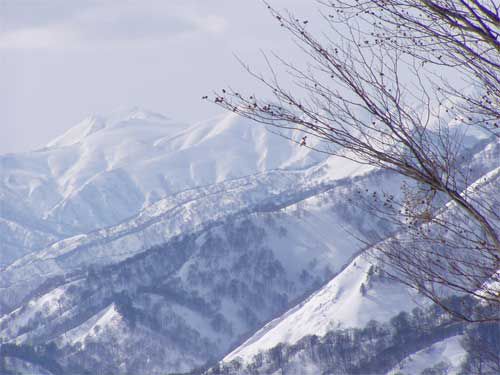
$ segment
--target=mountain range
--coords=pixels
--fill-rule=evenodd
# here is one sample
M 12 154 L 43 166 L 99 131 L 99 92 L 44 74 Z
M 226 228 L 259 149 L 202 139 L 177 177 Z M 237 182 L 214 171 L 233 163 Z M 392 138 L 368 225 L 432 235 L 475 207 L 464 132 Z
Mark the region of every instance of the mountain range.
M 467 326 L 445 324 L 445 315 L 414 291 L 388 278 L 369 254 L 377 242 L 394 235 L 395 228 L 382 217 L 370 215 L 354 202 L 376 193 L 399 197 L 404 179 L 397 174 L 352 162 L 349 158 L 318 153 L 299 145 L 302 134 L 292 129 L 279 135 L 230 113 L 190 126 L 145 109 L 134 108 L 87 118 L 39 150 L 0 156 L 0 349 L 5 373 L 75 374 L 94 373 L 133 374 L 313 374 L 354 373 L 368 369 L 377 373 L 412 374 L 446 365 L 448 373 L 459 373 L 467 357 Z M 471 182 L 487 177 L 487 184 L 498 185 L 500 146 L 496 139 L 472 133 L 468 139 L 467 162 L 473 172 Z M 356 368 L 338 367 L 338 354 L 324 352 L 344 334 L 367 341 Z M 435 326 L 435 336 L 416 323 L 410 337 L 396 325 L 401 320 L 415 322 L 417 313 L 443 323 Z M 405 341 L 405 346 L 380 339 L 387 336 Z M 375 348 L 383 348 L 392 355 L 380 356 Z

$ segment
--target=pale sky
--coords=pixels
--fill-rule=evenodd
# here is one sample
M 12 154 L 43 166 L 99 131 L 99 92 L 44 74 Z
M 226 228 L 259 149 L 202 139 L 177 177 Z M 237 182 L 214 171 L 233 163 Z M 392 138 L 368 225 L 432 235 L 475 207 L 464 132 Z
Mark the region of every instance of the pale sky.
M 270 16 L 261 0 L 52 0 L 0 0 L 0 154 L 39 148 L 90 114 L 105 114 L 120 108 L 138 106 L 164 114 L 179 121 L 191 123 L 208 118 L 221 112 L 220 108 L 201 100 L 202 96 L 227 85 L 258 91 L 255 81 L 245 73 L 233 55 L 236 54 L 257 70 L 265 71 L 265 64 L 259 50 L 298 54 L 290 38 Z M 286 8 L 303 17 L 318 13 L 313 0 L 270 0 L 273 6 L 282 9 Z

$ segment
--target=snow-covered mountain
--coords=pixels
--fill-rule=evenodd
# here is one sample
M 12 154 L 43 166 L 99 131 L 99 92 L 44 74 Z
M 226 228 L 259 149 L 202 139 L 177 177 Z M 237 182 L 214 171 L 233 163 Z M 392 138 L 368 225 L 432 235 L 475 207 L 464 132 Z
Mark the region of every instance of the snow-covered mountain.
M 40 228 L 40 239 L 26 244 L 9 257 L 18 259 L 0 271 L 0 306 L 4 316 L 0 318 L 3 340 L 22 344 L 52 340 L 70 351 L 89 340 L 100 346 L 113 336 L 121 342 L 132 333 L 121 300 L 123 293 L 132 293 L 135 306 L 151 319 L 142 325 L 142 336 L 133 331 L 139 345 L 154 336 L 158 351 L 168 340 L 171 355 L 156 362 L 150 371 L 185 370 L 220 356 L 261 324 L 290 307 L 293 302 L 323 283 L 342 266 L 357 248 L 338 223 L 354 190 L 353 178 L 376 180 L 382 179 L 369 168 L 313 154 L 307 149 L 229 115 L 192 126 L 179 125 L 158 114 L 136 110 L 104 117 L 94 116 L 76 126 L 41 150 L 2 156 L 2 216 L 11 223 L 21 222 L 29 233 L 37 233 L 34 228 Z M 102 284 L 94 291 L 94 276 L 104 269 L 121 274 L 129 266 L 144 268 L 161 263 L 164 267 L 141 274 L 118 287 L 115 280 Z M 151 320 L 169 318 L 175 323 L 160 336 L 154 335 Z M 323 235 L 319 238 L 307 219 L 307 215 L 315 215 L 323 221 Z M 15 237 L 30 238 L 10 224 L 3 238 L 12 238 L 12 243 L 20 247 Z M 188 334 L 185 344 L 173 333 Z M 95 324 L 102 328 L 100 336 L 92 334 Z M 161 309 L 150 312 L 152 299 Z M 257 262 L 251 273 L 244 268 L 252 266 L 252 257 Z M 83 296 L 94 301 L 82 307 Z M 185 349 L 186 342 L 194 348 L 190 355 Z M 124 346 L 119 351 L 123 355 L 131 349 Z M 172 249 L 166 260 L 163 249 Z
M 416 307 L 428 306 L 430 302 L 408 287 L 385 277 L 383 269 L 389 266 L 378 264 L 380 260 L 373 256 L 373 248 L 368 248 L 359 254 L 340 272 L 328 283 L 308 298 L 276 319 L 268 323 L 245 342 L 224 358 L 224 362 L 230 362 L 236 359 L 247 362 L 260 352 L 268 350 L 280 344 L 292 345 L 308 335 L 315 335 L 322 336 L 335 329 L 350 328 L 364 328 L 372 319 L 382 323 L 388 321 L 402 311 L 409 312 Z M 500 183 L 500 166 L 493 169 L 472 184 L 471 188 L 478 184 L 483 184 L 481 189 L 483 193 L 494 194 Z M 449 215 L 460 210 L 455 204 L 448 204 L 440 215 Z M 486 147 L 482 153 L 487 154 L 491 147 Z M 402 237 L 405 233 L 399 233 L 394 237 Z
M 153 112 L 134 108 L 130 110 L 115 112 L 108 116 L 91 116 L 48 144 L 45 148 L 30 152 L 0 155 L 0 233 L 4 239 L 4 248 L 0 256 L 0 265 L 8 263 L 20 254 L 40 249 L 59 239 L 116 224 L 136 214 L 142 209 L 164 197 L 186 190 L 274 169 L 300 169 L 317 163 L 326 158 L 286 141 L 258 126 L 251 126 L 234 115 L 224 116 L 190 126 L 176 122 Z
M 328 283 L 302 302 L 267 324 L 224 358 L 219 365 L 206 372 L 211 375 L 228 374 L 298 374 L 311 375 L 319 373 L 334 374 L 357 373 L 418 374 L 466 374 L 469 370 L 464 370 L 463 364 L 470 360 L 471 355 L 461 344 L 471 338 L 462 335 L 468 330 L 463 321 L 453 321 L 443 310 L 436 316 L 436 306 L 408 287 L 385 276 L 384 269 L 388 266 L 376 265 L 380 262 L 370 254 L 374 251 L 369 248 L 356 257 Z M 474 160 L 483 159 L 482 172 L 488 171 L 471 185 L 470 194 L 474 194 L 474 186 L 481 184 L 482 193 L 493 194 L 498 190 L 500 176 L 498 142 L 494 141 L 476 154 Z M 376 341 L 375 327 L 382 327 L 382 336 L 396 336 L 403 333 L 398 331 L 398 319 L 406 319 L 406 329 L 412 326 L 414 339 L 406 338 L 407 342 L 402 343 L 393 338 L 377 344 L 379 348 L 365 348 Z M 363 349 L 346 362 L 338 356 L 352 344 Z M 440 215 L 449 215 L 460 208 L 453 204 L 448 204 Z M 500 337 L 500 327 L 495 323 L 490 328 L 494 337 Z M 424 319 L 426 313 L 420 309 L 431 309 L 433 319 Z M 491 350 L 491 346 L 483 349 L 477 344 L 468 350 Z M 352 338 L 342 344 L 342 338 L 345 334 Z M 494 350 L 498 351 L 500 347 L 495 339 Z M 493 148 L 495 157 L 490 159 Z M 488 374 L 496 371 L 484 370 Z M 405 350 L 397 350 L 403 345 Z M 355 342 L 345 344 L 351 339 Z M 364 342 L 367 336 L 369 343 Z M 449 330 L 444 328 L 454 326 Z
M 151 363 L 148 372 L 188 370 L 220 356 L 263 323 L 276 316 L 329 279 L 357 251 L 359 244 L 345 232 L 347 228 L 360 237 L 381 225 L 363 220 L 362 213 L 348 210 L 348 202 L 360 186 L 375 184 L 384 178 L 379 174 L 354 167 L 348 175 L 338 171 L 341 178 L 324 183 L 325 172 L 315 167 L 297 177 L 298 172 L 271 172 L 209 187 L 201 191 L 185 193 L 158 202 L 129 221 L 97 232 L 64 240 L 42 251 L 26 256 L 2 271 L 1 299 L 6 314 L 0 320 L 0 336 L 18 343 L 38 342 L 53 339 L 69 353 L 89 340 L 95 345 L 104 345 L 112 337 L 128 345 L 138 339 L 136 345 L 156 337 L 151 344 L 157 351 L 164 347 L 167 339 L 170 356 L 161 356 Z M 139 323 L 133 330 L 119 307 L 124 293 L 132 304 L 128 309 L 141 311 Z M 171 321 L 160 336 L 153 335 L 152 321 Z M 112 360 L 120 363 L 131 348 L 114 344 L 118 353 Z M 144 356 L 141 351 L 135 350 L 139 357 L 128 355 L 129 361 L 137 361 Z M 121 334 L 115 333 L 115 322 L 118 318 Z M 100 327 L 98 336 L 91 333 L 96 324 Z M 86 351 L 81 354 L 83 363 L 88 360 Z M 277 173 L 280 181 L 288 182 L 282 186 L 275 180 Z M 357 183 L 352 182 L 353 174 L 358 174 Z M 40 320 L 47 322 L 41 326 L 33 322 Z M 112 314 L 117 319 L 101 319 Z M 141 363 L 138 368 L 144 371 L 146 365 Z M 263 188 L 273 186 L 272 193 Z M 81 300 L 90 300 L 88 307 Z
M 155 113 L 135 108 L 85 120 L 40 150 L 0 156 L 0 240 L 2 245 L 0 279 L 0 351 L 13 371 L 30 368 L 45 374 L 84 373 L 137 373 L 162 374 L 193 370 L 196 375 L 221 359 L 221 373 L 245 374 L 249 367 L 269 375 L 272 368 L 292 374 L 313 374 L 326 367 L 316 356 L 341 329 L 364 331 L 371 320 L 378 320 L 377 332 L 393 334 L 392 319 L 423 304 L 418 295 L 391 281 L 364 254 L 364 246 L 394 234 L 394 229 L 385 218 L 367 215 L 361 206 L 351 203 L 375 192 L 399 196 L 402 177 L 337 157 L 318 154 L 230 114 L 193 125 L 182 124 Z M 400 353 L 382 366 L 388 371 L 413 371 L 410 355 L 422 362 L 453 357 L 456 369 L 464 354 L 456 348 L 464 334 L 461 327 L 436 327 L 441 334 L 412 342 L 412 353 Z M 478 179 L 498 167 L 499 142 L 479 137 L 470 139 L 471 148 L 467 156 L 471 179 Z M 428 347 L 445 354 L 431 356 L 423 350 Z M 302 135 L 290 132 L 285 135 L 299 141 Z M 275 356 L 279 351 L 283 365 L 277 364 Z
M 334 329 L 350 327 L 363 328 L 370 320 L 385 321 L 403 311 L 411 311 L 421 301 L 417 301 L 418 297 L 411 291 L 399 284 L 382 279 L 375 273 L 373 264 L 367 261 L 365 253 L 359 255 L 341 272 L 327 284 L 306 300 L 276 319 L 266 325 L 238 348 L 225 357 L 224 361 L 229 362 L 235 359 L 250 360 L 261 351 L 268 350 L 279 344 L 295 344 L 304 337 L 310 335 L 322 336 Z

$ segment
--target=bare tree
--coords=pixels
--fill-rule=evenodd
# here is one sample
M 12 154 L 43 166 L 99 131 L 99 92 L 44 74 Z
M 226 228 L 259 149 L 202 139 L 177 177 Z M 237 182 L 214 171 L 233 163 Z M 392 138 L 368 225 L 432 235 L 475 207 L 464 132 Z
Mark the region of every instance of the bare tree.
M 214 102 L 227 109 L 276 129 L 297 129 L 304 133 L 296 142 L 300 145 L 398 173 L 414 182 L 401 202 L 387 196 L 372 210 L 393 218 L 403 231 L 378 247 L 381 260 L 387 263 L 396 278 L 419 291 L 462 319 L 480 321 L 500 319 L 500 316 L 475 317 L 445 303 L 445 298 L 451 290 L 473 296 L 485 303 L 500 305 L 500 241 L 497 169 L 483 181 L 474 181 L 481 177 L 470 166 L 463 143 L 468 129 L 480 128 L 488 132 L 497 146 L 500 117 L 500 71 L 499 6 L 495 1 L 431 0 L 319 1 L 324 11 L 321 15 L 329 32 L 317 33 L 310 31 L 312 22 L 276 10 L 268 5 L 271 14 L 293 37 L 308 59 L 307 66 L 299 66 L 279 56 L 274 56 L 276 62 L 286 69 L 293 82 L 292 89 L 285 88 L 278 78 L 277 66 L 269 59 L 270 79 L 255 73 L 246 65 L 248 71 L 274 94 L 271 100 L 229 89 L 216 93 Z
M 440 88 L 445 95 L 462 98 L 461 112 L 464 120 L 472 122 L 476 126 L 480 125 L 498 136 L 500 112 L 500 62 L 499 58 L 500 50 L 500 2 L 488 0 L 405 0 L 341 1 L 320 1 L 336 10 L 335 20 L 353 26 L 361 20 L 374 26 L 376 31 L 370 32 L 369 37 L 375 37 L 378 43 L 382 43 L 389 48 L 395 48 L 420 60 L 422 64 L 429 63 L 435 66 L 450 67 L 459 70 L 470 85 L 478 89 L 479 95 L 467 94 L 444 82 Z

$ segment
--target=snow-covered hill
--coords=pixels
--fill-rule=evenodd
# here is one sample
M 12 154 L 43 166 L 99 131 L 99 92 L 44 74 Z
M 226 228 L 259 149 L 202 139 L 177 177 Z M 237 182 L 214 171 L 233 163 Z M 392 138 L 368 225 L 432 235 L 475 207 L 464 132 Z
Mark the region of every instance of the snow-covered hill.
M 302 302 L 275 320 L 271 321 L 240 346 L 224 358 L 224 362 L 230 362 L 237 359 L 243 362 L 251 362 L 258 353 L 268 351 L 279 345 L 294 345 L 303 338 L 310 335 L 322 336 L 335 329 L 350 328 L 364 328 L 371 319 L 383 323 L 388 321 L 402 311 L 408 312 L 417 307 L 424 306 L 430 302 L 422 297 L 413 290 L 404 285 L 384 276 L 383 265 L 377 266 L 379 260 L 373 254 L 375 248 L 368 248 L 359 255 L 327 284 L 306 300 Z M 471 186 L 471 196 L 473 196 L 474 187 L 481 183 L 482 193 L 493 194 L 498 189 L 500 178 L 500 166 L 488 172 Z M 461 211 L 455 204 L 448 204 L 440 215 L 445 216 L 454 215 L 454 211 Z M 398 233 L 395 237 L 403 237 L 405 233 Z M 415 259 L 419 259 L 419 254 L 414 254 Z M 492 223 L 498 224 L 492 216 Z M 458 280 L 465 286 L 464 281 Z
M 136 108 L 103 116 L 91 116 L 38 151 L 0 156 L 0 336 L 0 340 L 11 345 L 10 367 L 57 368 L 70 373 L 138 373 L 159 374 L 188 370 L 224 359 L 224 365 L 238 358 L 252 367 L 259 352 L 275 367 L 275 348 L 291 348 L 298 373 L 317 372 L 310 348 L 320 348 L 339 329 L 364 329 L 373 318 L 382 324 L 422 303 L 417 295 L 390 280 L 360 252 L 365 245 L 394 234 L 394 229 L 385 218 L 367 215 L 360 205 L 351 204 L 374 192 L 398 196 L 403 179 L 391 173 L 364 166 L 342 158 L 316 154 L 231 114 L 194 125 L 180 124 L 161 115 Z M 479 179 L 498 167 L 499 143 L 483 138 L 469 138 L 471 147 L 465 159 L 470 180 Z M 451 338 L 462 333 L 445 327 L 441 336 L 424 341 L 438 351 L 458 353 Z M 412 369 L 405 355 L 389 368 Z M 414 358 L 428 358 L 415 349 Z M 288 133 L 297 141 L 301 134 Z M 424 349 L 421 341 L 414 348 Z
M 199 209 L 190 201 L 191 212 L 184 206 L 179 209 L 179 217 L 187 218 L 186 211 L 199 216 L 200 224 L 175 232 L 177 212 L 165 211 L 159 220 L 145 221 L 145 226 L 129 227 L 140 218 L 121 224 L 125 234 L 112 238 L 119 228 L 109 228 L 89 241 L 84 237 L 79 247 L 64 249 L 54 248 L 23 258 L 3 272 L 3 283 L 2 302 L 9 312 L 0 319 L 0 335 L 6 340 L 22 343 L 54 340 L 69 353 L 76 351 L 84 364 L 91 352 L 77 350 L 90 342 L 101 347 L 112 340 L 116 352 L 106 364 L 123 362 L 126 355 L 128 368 L 145 356 L 140 347 L 146 340 L 156 352 L 168 349 L 169 356 L 158 354 L 148 369 L 148 373 L 186 370 L 220 356 L 262 324 L 279 314 L 323 283 L 342 267 L 359 247 L 359 243 L 347 234 L 346 229 L 359 237 L 383 225 L 374 221 L 363 220 L 363 212 L 349 211 L 348 201 L 360 187 L 389 179 L 375 172 L 358 175 L 357 180 L 342 178 L 319 190 L 300 191 L 299 183 L 271 197 L 272 201 L 253 201 L 245 207 L 238 196 L 248 194 L 258 197 L 253 184 L 245 184 L 246 191 L 237 183 L 237 195 L 224 185 L 224 199 L 215 194 L 209 202 L 216 205 L 223 215 L 209 210 L 211 205 L 201 205 Z M 147 247 L 144 238 L 154 238 L 152 226 L 166 231 L 169 235 L 160 236 L 156 247 Z M 127 257 L 112 256 L 118 249 L 131 249 Z M 113 311 L 117 319 L 102 319 Z M 155 328 L 155 323 L 169 321 L 168 325 Z M 136 325 L 132 329 L 129 316 L 131 311 Z M 242 206 L 242 210 L 231 209 L 231 205 Z M 99 327 L 99 334 L 93 334 L 96 323 Z M 138 370 L 146 371 L 142 361 Z M 106 262 L 97 263 L 102 257 Z
M 171 122 L 160 115 L 135 110 L 125 114 L 89 118 L 49 144 L 45 149 L 23 154 L 3 156 L 2 196 L 10 208 L 1 212 L 10 219 L 5 235 L 30 238 L 12 225 L 16 219 L 33 227 L 25 230 L 37 234 L 33 228 L 40 228 L 40 240 L 25 245 L 17 257 L 28 250 L 33 250 L 0 271 L 0 309 L 4 314 L 0 319 L 1 335 L 5 341 L 23 344 L 52 341 L 83 361 L 89 361 L 90 351 L 80 349 L 90 343 L 101 346 L 113 340 L 117 350 L 103 366 L 115 366 L 128 352 L 138 352 L 126 363 L 129 369 L 144 354 L 138 349 L 150 340 L 155 350 L 168 350 L 169 356 L 158 356 L 147 371 L 186 370 L 220 356 L 268 320 L 276 316 L 337 272 L 359 246 L 341 224 L 349 227 L 360 236 L 370 225 L 355 212 L 348 212 L 347 202 L 357 189 L 386 179 L 379 172 L 335 157 L 326 158 L 257 127 L 243 123 L 232 115 L 188 127 Z M 132 324 L 128 312 L 141 311 L 138 325 Z M 158 334 L 157 320 L 173 322 Z M 22 219 L 26 212 L 35 213 L 30 221 Z M 134 276 L 123 279 L 123 272 Z
M 441 368 L 449 374 L 452 375 L 459 373 L 461 363 L 463 362 L 466 356 L 466 352 L 460 342 L 464 338 L 460 335 L 456 335 L 438 342 L 409 356 L 395 366 L 388 374 L 389 375 L 399 374 L 408 375 L 420 373 L 426 369 L 438 366 L 442 363 Z
M 364 253 L 357 256 L 344 270 L 308 299 L 266 325 L 238 348 L 225 357 L 224 361 L 228 362 L 239 358 L 245 361 L 249 361 L 258 353 L 272 348 L 279 344 L 294 344 L 304 337 L 310 335 L 322 336 L 333 329 L 351 327 L 362 328 L 371 320 L 383 322 L 388 320 L 402 311 L 411 311 L 417 304 L 417 296 L 402 285 L 380 277 L 377 273 L 376 268 L 368 261 Z
M 385 276 L 383 268 L 377 266 L 377 259 L 370 255 L 374 250 L 370 247 L 355 258 L 337 275 L 328 283 L 305 300 L 267 324 L 241 345 L 226 356 L 218 367 L 214 367 L 208 374 L 313 374 L 320 373 L 337 374 L 331 369 L 335 368 L 342 373 L 358 373 L 369 368 L 375 360 L 350 369 L 339 369 L 343 359 L 334 355 L 336 341 L 329 342 L 331 336 L 347 334 L 356 338 L 356 334 L 364 335 L 372 329 L 373 324 L 394 324 L 402 312 L 411 313 L 416 308 L 434 308 L 431 303 L 413 290 Z M 406 343 L 408 351 L 402 352 L 383 363 L 378 363 L 378 370 L 373 373 L 384 373 L 383 368 L 390 373 L 417 374 L 432 367 L 432 373 L 461 373 L 461 365 L 468 354 L 460 344 L 462 328 L 456 331 L 452 330 L 437 339 L 424 339 L 419 343 Z M 481 185 L 481 191 L 487 195 L 494 194 L 498 187 L 500 172 L 498 165 L 498 141 L 484 146 L 472 159 L 476 162 L 481 159 L 483 163 L 476 169 L 485 174 L 479 178 L 469 188 L 472 200 L 477 184 Z M 440 214 L 444 216 L 455 215 L 455 211 L 461 210 L 453 204 L 448 204 Z M 422 327 L 417 330 L 417 334 L 424 334 L 429 327 Z M 388 347 L 384 355 L 395 350 Z M 422 323 L 416 317 L 413 325 Z M 405 236 L 403 232 L 395 237 Z M 492 216 L 493 223 L 498 223 Z
M 17 154 L 0 155 L 0 232 L 6 240 L 6 247 L 0 256 L 0 265 L 7 263 L 21 254 L 42 248 L 55 240 L 116 224 L 136 214 L 142 209 L 167 196 L 186 190 L 274 169 L 301 169 L 326 159 L 268 132 L 263 127 L 250 125 L 234 115 L 227 115 L 190 126 L 176 122 L 156 113 L 135 108 L 127 111 L 115 112 L 108 116 L 91 116 L 39 150 Z

